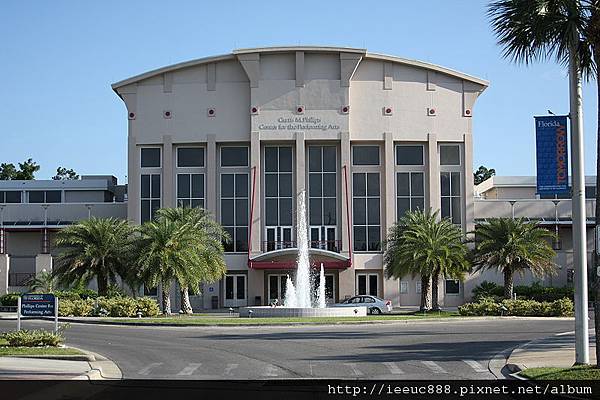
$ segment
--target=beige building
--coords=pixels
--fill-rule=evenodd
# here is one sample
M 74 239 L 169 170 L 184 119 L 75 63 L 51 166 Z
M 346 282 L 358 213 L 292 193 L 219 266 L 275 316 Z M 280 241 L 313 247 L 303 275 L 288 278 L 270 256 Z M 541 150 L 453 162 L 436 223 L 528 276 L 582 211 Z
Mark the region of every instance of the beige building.
M 114 84 L 113 88 L 126 105 L 128 118 L 128 218 L 138 224 L 151 218 L 158 207 L 202 205 L 210 211 L 234 239 L 226 248 L 227 276 L 217 284 L 207 286 L 193 302 L 206 308 L 263 304 L 284 297 L 286 275 L 294 272 L 296 251 L 295 222 L 298 195 L 306 193 L 311 255 L 314 266 L 325 265 L 327 294 L 331 302 L 357 294 L 372 294 L 392 300 L 395 306 L 419 304 L 419 279 L 390 280 L 385 278 L 381 243 L 389 227 L 408 209 L 430 207 L 451 218 L 466 231 L 473 229 L 472 120 L 475 101 L 488 85 L 486 81 L 436 65 L 368 52 L 362 49 L 323 47 L 283 47 L 236 50 L 229 54 L 185 62 L 146 73 Z M 443 286 L 442 302 L 449 307 L 463 302 L 464 286 L 449 280 Z
M 475 186 L 474 214 L 476 223 L 480 223 L 486 219 L 496 217 L 523 218 L 536 222 L 557 234 L 558 240 L 553 243 L 553 247 L 557 254 L 555 261 L 559 268 L 557 275 L 540 278 L 533 277 L 529 274 L 515 277 L 515 284 L 529 284 L 535 281 L 539 281 L 548 286 L 559 286 L 572 285 L 574 273 L 573 260 L 572 231 L 572 216 L 571 197 L 570 193 L 559 196 L 541 196 L 536 193 L 536 176 L 495 176 Z M 594 247 L 595 183 L 595 176 L 589 176 L 585 178 L 586 184 L 585 193 L 586 197 L 585 210 L 587 217 L 587 247 L 588 271 L 591 271 Z M 484 280 L 502 283 L 502 276 L 491 272 L 487 272 L 482 275 L 478 274 L 472 275 L 465 284 L 467 291 Z

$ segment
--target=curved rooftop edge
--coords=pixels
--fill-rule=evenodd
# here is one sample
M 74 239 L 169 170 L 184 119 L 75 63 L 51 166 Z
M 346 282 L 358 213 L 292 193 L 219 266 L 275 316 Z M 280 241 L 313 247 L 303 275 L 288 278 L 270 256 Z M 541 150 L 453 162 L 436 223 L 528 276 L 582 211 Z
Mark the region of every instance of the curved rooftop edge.
M 363 58 L 377 60 L 393 62 L 426 69 L 438 72 L 459 78 L 483 86 L 484 89 L 489 86 L 489 81 L 479 78 L 454 70 L 434 64 L 416 60 L 407 59 L 395 56 L 374 53 L 370 53 L 365 49 L 345 47 L 311 46 L 284 46 L 282 47 L 266 47 L 237 49 L 228 54 L 206 57 L 178 63 L 153 70 L 122 80 L 111 85 L 112 89 L 118 94 L 118 89 L 124 86 L 138 82 L 160 74 L 194 66 L 221 61 L 234 60 L 238 55 L 256 53 L 273 53 L 299 51 L 328 53 L 337 52 L 361 54 Z
M 295 248 L 287 248 L 285 249 L 280 249 L 260 254 L 254 257 L 250 258 L 250 261 L 270 261 L 282 256 L 297 255 L 299 249 Z M 309 248 L 310 254 L 314 256 L 322 256 L 331 258 L 335 260 L 342 261 L 349 261 L 349 258 L 345 256 L 338 253 L 322 249 L 314 248 Z

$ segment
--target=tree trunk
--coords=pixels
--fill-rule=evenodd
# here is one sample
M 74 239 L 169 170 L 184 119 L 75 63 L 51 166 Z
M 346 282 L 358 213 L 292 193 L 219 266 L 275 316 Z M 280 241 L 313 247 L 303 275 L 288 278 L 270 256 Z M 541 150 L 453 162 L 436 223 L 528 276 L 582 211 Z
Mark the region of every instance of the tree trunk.
M 423 312 L 427 311 L 431 309 L 431 276 L 427 275 L 421 277 L 421 300 L 420 311 Z
M 432 311 L 436 311 L 440 310 L 439 301 L 439 274 L 440 273 L 436 272 L 432 275 Z
M 171 282 L 164 282 L 163 280 L 162 285 L 162 302 L 163 314 L 166 315 L 170 315 L 172 314 L 171 309 L 170 292 Z
M 505 267 L 504 272 L 504 298 L 507 299 L 512 299 L 513 295 L 513 272 L 509 267 Z
M 180 293 L 181 297 L 181 308 L 184 314 L 191 314 L 194 312 L 193 311 L 189 297 L 189 289 L 187 286 L 183 286 L 181 289 Z
M 102 274 L 98 274 L 96 277 L 98 289 L 98 295 L 101 296 L 106 296 L 108 289 L 108 280 L 106 276 Z

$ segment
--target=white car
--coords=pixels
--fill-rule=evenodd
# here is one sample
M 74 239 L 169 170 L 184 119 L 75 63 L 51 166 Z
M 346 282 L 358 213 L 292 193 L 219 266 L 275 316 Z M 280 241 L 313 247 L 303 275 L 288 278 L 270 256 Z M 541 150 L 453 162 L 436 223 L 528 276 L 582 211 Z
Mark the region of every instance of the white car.
M 368 314 L 377 314 L 388 313 L 392 311 L 392 304 L 390 300 L 386 300 L 370 295 L 358 295 L 347 299 L 340 303 L 335 304 L 332 306 L 339 307 L 353 307 L 360 306 L 367 307 Z

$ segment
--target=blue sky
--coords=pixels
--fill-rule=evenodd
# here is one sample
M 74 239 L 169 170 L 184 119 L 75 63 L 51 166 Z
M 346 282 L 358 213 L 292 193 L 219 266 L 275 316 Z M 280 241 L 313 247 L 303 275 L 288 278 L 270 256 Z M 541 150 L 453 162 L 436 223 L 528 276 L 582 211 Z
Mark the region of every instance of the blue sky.
M 126 176 L 126 115 L 124 105 L 110 88 L 111 83 L 155 68 L 195 58 L 226 53 L 236 48 L 282 45 L 327 45 L 366 48 L 371 51 L 435 63 L 489 80 L 491 84 L 480 98 L 474 110 L 474 168 L 481 164 L 496 168 L 498 175 L 531 175 L 535 173 L 533 115 L 545 114 L 548 108 L 557 113 L 568 113 L 568 83 L 565 70 L 552 63 L 518 66 L 502 59 L 486 18 L 484 1 L 430 0 L 426 2 L 402 1 L 371 3 L 360 1 L 230 1 L 205 2 L 195 1 L 43 1 L 3 0 L 0 15 L 0 75 L 3 81 L 0 93 L 0 162 L 18 162 L 31 157 L 43 167 L 37 178 L 49 178 L 59 166 L 73 168 L 81 174 L 114 174 L 121 180 Z M 595 173 L 596 91 L 594 82 L 584 87 L 585 167 L 588 174 Z

